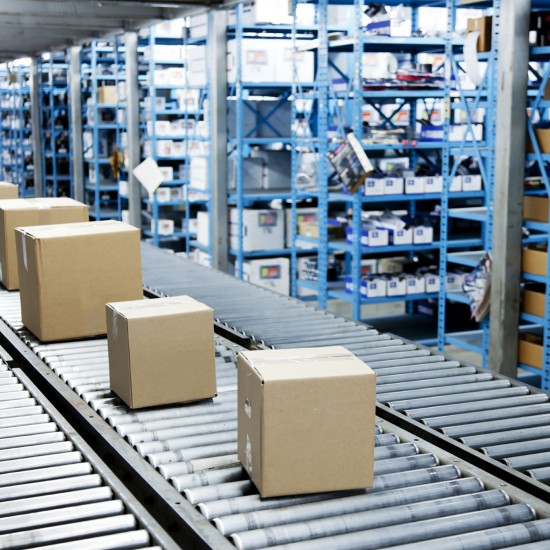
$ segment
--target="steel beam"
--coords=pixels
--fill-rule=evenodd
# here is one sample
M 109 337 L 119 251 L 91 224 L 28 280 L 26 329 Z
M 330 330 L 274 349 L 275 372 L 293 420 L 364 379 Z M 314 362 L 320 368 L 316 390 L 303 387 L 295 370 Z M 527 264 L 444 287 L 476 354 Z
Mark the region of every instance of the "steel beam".
M 514 378 L 517 372 L 518 332 L 521 266 L 523 190 L 529 49 L 529 31 L 531 0 L 501 0 L 500 28 L 506 29 L 507 39 L 501 41 L 499 51 L 496 156 L 494 199 L 493 264 L 491 296 L 490 345 L 489 363 L 492 370 Z
M 137 179 L 133 174 L 133 170 L 140 162 L 139 112 L 138 64 L 137 57 L 137 44 L 138 42 L 137 33 L 133 32 L 128 32 L 124 34 L 125 50 L 126 82 L 126 106 L 128 145 L 127 144 L 128 163 L 129 208 L 130 223 L 136 227 L 141 229 L 141 185 Z
M 227 16 L 225 11 L 211 11 L 210 16 L 209 34 L 210 84 L 210 99 L 211 135 L 212 207 L 210 219 L 210 234 L 212 238 L 213 247 L 212 268 L 224 271 L 228 271 L 228 219 L 227 196 L 227 75 L 226 37 Z
M 40 101 L 39 61 L 38 57 L 33 57 L 31 61 L 30 72 L 30 85 L 31 103 L 30 107 L 31 113 L 32 145 L 33 151 L 34 181 L 34 195 L 39 197 L 43 195 L 44 186 L 43 175 L 44 175 L 43 168 L 44 168 L 42 151 Z
M 82 135 L 83 131 L 82 118 L 81 72 L 80 47 L 75 46 L 69 49 L 69 87 L 71 138 L 71 155 L 73 182 L 73 195 L 75 199 L 85 203 L 84 177 L 83 168 L 83 148 Z

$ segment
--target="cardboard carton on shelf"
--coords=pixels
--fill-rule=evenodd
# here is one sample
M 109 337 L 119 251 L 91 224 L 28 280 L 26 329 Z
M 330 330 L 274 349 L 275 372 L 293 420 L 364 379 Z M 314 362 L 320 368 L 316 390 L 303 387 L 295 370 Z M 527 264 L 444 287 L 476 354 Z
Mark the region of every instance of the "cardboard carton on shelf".
M 8 182 L 1 181 L 0 184 L 0 200 L 9 199 L 18 199 L 18 192 L 19 188 L 18 185 Z
M 137 408 L 193 401 L 214 397 L 217 391 L 216 382 L 213 318 L 212 309 L 188 296 L 177 296 L 152 300 L 142 300 L 108 303 L 106 307 L 110 382 L 112 390 L 131 408 Z
M 15 290 L 19 288 L 19 283 L 16 251 L 15 228 L 22 226 L 47 225 L 54 224 L 84 222 L 88 221 L 88 206 L 72 199 L 66 198 L 44 198 L 16 199 L 0 200 L 0 280 L 8 290 Z
M 537 368 L 542 368 L 543 362 L 543 337 L 540 335 L 529 333 L 519 333 L 518 348 L 518 362 Z
M 545 223 L 549 222 L 549 209 L 550 205 L 548 197 L 524 196 L 523 215 L 523 219 Z
M 478 31 L 480 32 L 477 43 L 477 52 L 487 52 L 491 50 L 492 44 L 492 16 L 482 16 L 482 17 L 470 19 L 467 20 L 467 33 Z
M 98 95 L 98 99 L 97 100 L 98 104 L 116 105 L 118 101 L 117 90 L 117 86 L 100 86 L 97 91 Z
M 257 285 L 281 294 L 290 295 L 290 259 L 283 257 L 275 257 L 273 258 L 246 260 L 243 264 L 243 279 Z
M 550 128 L 535 128 L 534 132 L 535 132 L 536 139 L 542 154 L 550 154 Z M 527 134 L 527 151 L 531 153 L 535 151 L 529 134 Z
M 268 497 L 367 488 L 373 485 L 375 402 L 375 373 L 344 347 L 335 347 L 243 352 L 238 355 L 238 457 L 262 496 Z
M 23 324 L 43 342 L 77 339 L 102 335 L 106 334 L 105 304 L 109 302 L 135 300 L 143 298 L 140 243 L 140 231 L 136 228 L 117 221 L 102 221 L 98 222 L 65 224 L 17 228 L 15 239 L 17 251 L 22 317 Z
M 271 250 L 283 249 L 285 241 L 285 219 L 283 210 L 267 209 L 258 210 L 252 209 L 243 209 L 242 213 L 243 233 L 243 250 L 248 251 Z M 238 213 L 236 208 L 230 208 L 230 234 L 231 248 L 236 249 L 238 246 Z
M 526 289 L 523 294 L 522 311 L 526 313 L 544 318 L 545 316 L 545 293 L 530 289 Z
M 532 247 L 522 249 L 522 254 L 521 267 L 522 271 L 528 273 L 545 277 L 547 272 L 547 247 L 531 246 Z

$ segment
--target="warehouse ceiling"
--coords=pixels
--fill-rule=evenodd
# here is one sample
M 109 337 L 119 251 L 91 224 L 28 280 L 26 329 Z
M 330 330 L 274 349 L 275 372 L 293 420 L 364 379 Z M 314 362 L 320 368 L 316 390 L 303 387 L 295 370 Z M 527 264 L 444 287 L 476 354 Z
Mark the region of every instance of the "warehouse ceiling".
M 162 20 L 180 17 L 201 7 L 221 4 L 224 0 L 54 0 L 0 0 L 0 62 L 76 45 L 88 39 L 105 37 L 129 30 L 135 30 Z

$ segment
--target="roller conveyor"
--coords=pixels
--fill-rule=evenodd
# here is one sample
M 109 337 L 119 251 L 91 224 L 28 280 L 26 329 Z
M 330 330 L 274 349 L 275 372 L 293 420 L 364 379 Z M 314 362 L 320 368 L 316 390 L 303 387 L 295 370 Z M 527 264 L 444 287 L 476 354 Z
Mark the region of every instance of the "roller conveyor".
M 89 390 L 97 377 L 108 376 L 105 339 L 54 344 L 42 344 L 21 327 L 18 334 L 34 352 L 124 438 L 166 479 L 212 524 L 211 529 L 216 530 L 239 548 L 253 549 L 286 545 L 295 548 L 394 548 L 404 544 L 428 543 L 438 547 L 458 537 L 483 536 L 493 548 L 550 540 L 550 506 L 468 465 L 381 419 L 376 423 L 375 488 L 369 490 L 269 499 L 261 499 L 236 459 L 236 381 L 235 346 L 229 347 L 219 338 L 216 345 L 216 365 L 220 388 L 218 397 L 213 400 L 193 404 L 134 411 L 130 410 L 107 389 Z M 74 355 L 79 355 L 82 359 L 75 365 Z
M 11 369 L 2 361 L 0 365 L 0 464 L 0 548 L 12 549 L 41 548 L 87 549 L 114 548 L 129 549 L 145 548 L 176 547 L 146 511 L 105 467 L 94 454 L 76 435 L 19 369 Z
M 372 328 L 308 307 L 303 303 L 244 282 L 222 273 L 210 270 L 176 256 L 142 244 L 144 279 L 148 288 L 157 294 L 174 295 L 187 293 L 213 307 L 217 319 L 255 340 L 261 346 L 280 348 L 343 345 L 367 363 L 377 374 L 377 398 L 379 403 L 445 434 L 544 483 L 549 483 L 550 450 L 544 440 L 548 435 L 550 405 L 547 394 L 503 377 L 432 353 L 427 349 L 387 334 L 382 334 Z M 521 461 L 516 453 L 527 457 Z M 526 441 L 532 442 L 529 447 L 524 446 Z

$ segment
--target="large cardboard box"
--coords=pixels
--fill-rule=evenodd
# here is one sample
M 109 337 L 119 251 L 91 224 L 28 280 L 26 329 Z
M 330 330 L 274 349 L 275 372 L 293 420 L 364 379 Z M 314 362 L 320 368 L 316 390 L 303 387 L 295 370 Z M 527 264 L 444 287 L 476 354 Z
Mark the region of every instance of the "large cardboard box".
M 4 200 L 5 199 L 14 199 L 18 198 L 18 191 L 19 189 L 18 185 L 8 182 L 0 182 L 0 199 Z
M 31 199 L 9 199 L 0 201 L 0 280 L 8 290 L 15 290 L 19 288 L 19 283 L 14 228 L 22 226 L 47 225 L 54 224 L 84 222 L 88 221 L 88 206 L 77 201 L 67 198 L 35 198 Z
M 106 306 L 110 383 L 112 390 L 131 408 L 154 406 L 211 398 L 216 395 L 216 382 L 213 316 L 212 309 L 188 296 L 177 296 L 166 298 L 110 303 Z
M 492 44 L 492 16 L 483 16 L 481 17 L 467 20 L 467 33 L 478 31 L 480 32 L 477 44 L 477 52 L 487 52 L 491 50 Z
M 548 197 L 524 196 L 523 217 L 524 219 L 546 223 L 549 219 L 549 209 L 550 205 Z
M 522 271 L 536 275 L 546 276 L 547 268 L 547 252 L 546 248 L 540 248 L 535 247 L 531 248 L 524 248 L 522 252 L 522 260 L 521 267 Z
M 536 368 L 542 368 L 543 360 L 543 337 L 540 335 L 528 333 L 522 333 L 519 335 L 518 348 L 518 362 L 529 365 Z
M 372 370 L 344 347 L 333 347 L 267 351 L 241 352 L 238 357 L 238 457 L 263 497 L 290 495 L 364 488 L 373 485 L 375 402 L 375 375 Z
M 105 303 L 141 299 L 143 295 L 140 247 L 140 231 L 136 228 L 114 220 L 97 222 L 29 227 L 18 227 L 15 238 L 17 251 L 23 324 L 42 341 L 65 340 L 106 335 Z
M 550 128 L 535 128 L 535 134 L 540 150 L 542 154 L 546 154 L 550 153 Z M 527 134 L 527 151 L 532 153 L 534 150 L 533 146 L 532 141 L 529 134 Z

